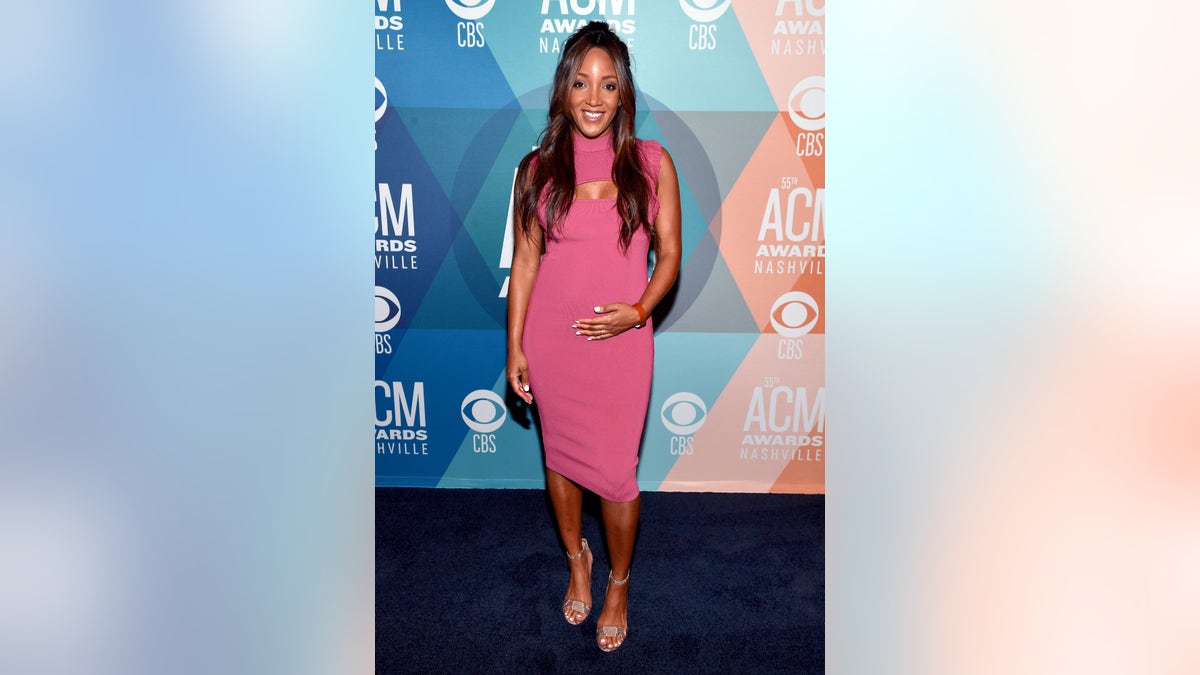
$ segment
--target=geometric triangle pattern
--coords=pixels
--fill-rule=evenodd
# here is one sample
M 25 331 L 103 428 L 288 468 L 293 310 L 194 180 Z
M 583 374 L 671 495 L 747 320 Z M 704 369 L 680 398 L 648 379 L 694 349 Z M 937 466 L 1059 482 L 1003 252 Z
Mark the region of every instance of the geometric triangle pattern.
M 547 118 L 549 86 L 563 40 L 589 20 L 606 20 L 630 47 L 637 90 L 637 137 L 660 141 L 673 157 L 681 186 L 683 258 L 678 282 L 655 310 L 655 371 L 637 475 L 643 490 L 824 493 L 825 486 L 825 93 L 823 0 L 545 0 L 521 3 L 490 0 L 375 0 L 376 485 L 382 486 L 541 488 L 545 480 L 536 414 L 509 391 L 505 375 L 507 287 L 512 252 L 511 195 L 517 163 L 537 142 Z

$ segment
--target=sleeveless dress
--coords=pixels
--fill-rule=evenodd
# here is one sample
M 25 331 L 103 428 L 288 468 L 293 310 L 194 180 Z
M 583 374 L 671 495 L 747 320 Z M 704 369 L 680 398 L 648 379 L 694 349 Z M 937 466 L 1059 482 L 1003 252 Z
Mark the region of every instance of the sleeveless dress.
M 639 300 L 648 282 L 649 236 L 639 228 L 625 253 L 618 248 L 620 222 L 615 199 L 574 199 L 556 239 L 547 241 L 528 304 L 522 345 L 528 360 L 528 371 L 540 417 L 546 466 L 609 501 L 625 502 L 639 495 L 636 473 L 639 449 L 647 411 L 653 366 L 653 328 L 649 319 L 643 329 L 630 329 L 614 337 L 591 341 L 575 334 L 574 320 L 595 317 L 594 306 L 618 302 L 633 304 Z M 596 140 L 573 134 L 576 184 L 612 179 L 612 130 Z M 638 141 L 638 151 L 651 188 L 650 221 L 654 221 L 658 208 L 655 190 L 662 149 L 656 141 Z

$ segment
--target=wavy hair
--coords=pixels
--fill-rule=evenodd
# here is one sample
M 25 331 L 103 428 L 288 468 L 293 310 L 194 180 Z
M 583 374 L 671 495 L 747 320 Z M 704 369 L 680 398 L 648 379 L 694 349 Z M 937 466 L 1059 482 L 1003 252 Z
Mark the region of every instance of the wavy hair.
M 538 215 L 540 201 L 545 195 L 544 235 L 549 241 L 556 238 L 574 197 L 575 186 L 573 124 L 568 107 L 570 89 L 586 55 L 594 47 L 605 51 L 614 65 L 617 77 L 618 106 L 610 129 L 615 153 L 612 176 L 618 192 L 617 209 L 622 224 L 618 241 L 621 251 L 627 250 L 635 232 L 642 227 L 653 240 L 654 232 L 649 217 L 651 191 L 637 148 L 635 131 L 636 95 L 627 47 L 604 21 L 592 21 L 581 28 L 564 42 L 551 87 L 547 125 L 539 137 L 539 147 L 527 155 L 520 163 L 515 200 L 521 232 L 529 237 Z

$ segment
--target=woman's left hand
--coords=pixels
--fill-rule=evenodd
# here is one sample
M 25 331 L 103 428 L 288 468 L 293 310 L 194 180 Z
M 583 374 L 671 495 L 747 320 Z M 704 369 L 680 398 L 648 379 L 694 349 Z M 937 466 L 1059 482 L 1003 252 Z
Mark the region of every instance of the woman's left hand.
M 576 331 L 576 335 L 589 340 L 600 340 L 609 339 L 636 326 L 640 319 L 640 314 L 632 305 L 623 303 L 614 303 L 595 307 L 594 311 L 598 316 L 594 318 L 577 319 L 572 326 Z

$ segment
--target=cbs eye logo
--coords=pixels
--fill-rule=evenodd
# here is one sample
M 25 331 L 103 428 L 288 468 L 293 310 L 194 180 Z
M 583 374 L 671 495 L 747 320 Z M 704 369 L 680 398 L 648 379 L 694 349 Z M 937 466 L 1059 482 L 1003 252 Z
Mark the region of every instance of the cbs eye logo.
M 732 0 L 678 0 L 684 13 L 692 20 L 699 23 L 707 23 L 719 19 L 728 9 Z
M 503 399 L 493 391 L 481 389 L 470 392 L 463 400 L 460 411 L 463 420 L 466 425 L 477 433 L 490 433 L 495 431 L 504 423 L 507 414 Z
M 708 410 L 702 399 L 690 392 L 679 392 L 667 398 L 660 410 L 661 421 L 666 428 L 673 433 L 681 436 L 693 434 L 703 426 Z
M 456 16 L 465 21 L 476 21 L 482 18 L 490 12 L 496 0 L 445 0 L 447 6 Z
M 385 114 L 387 109 L 387 93 L 381 81 L 376 76 L 375 80 L 376 102 L 375 114 L 374 118 L 376 125 Z M 378 150 L 377 139 L 375 142 L 375 149 Z
M 790 93 L 788 100 L 788 113 L 791 120 L 801 129 L 805 131 L 818 131 L 825 128 L 825 77 L 817 75 L 806 78 L 797 83 Z
M 375 290 L 375 329 L 376 333 L 389 331 L 395 327 L 399 321 L 401 314 L 401 308 L 398 298 L 389 289 L 376 285 Z
M 386 89 L 378 77 L 375 77 L 376 105 L 374 118 L 376 123 L 382 118 L 386 111 L 388 101 Z
M 818 320 L 819 312 L 816 300 L 809 294 L 799 291 L 793 291 L 784 294 L 777 299 L 771 308 L 770 321 L 776 332 L 780 335 L 786 337 L 800 337 L 810 332 Z

